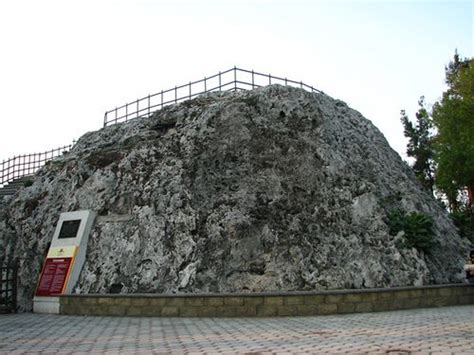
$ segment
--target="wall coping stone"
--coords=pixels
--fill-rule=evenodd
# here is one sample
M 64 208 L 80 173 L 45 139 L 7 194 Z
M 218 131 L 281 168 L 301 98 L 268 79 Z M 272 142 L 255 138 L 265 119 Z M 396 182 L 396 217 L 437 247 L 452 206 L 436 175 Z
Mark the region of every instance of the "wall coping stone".
M 59 295 L 60 298 L 77 297 L 84 297 L 101 298 L 105 297 L 116 298 L 178 298 L 219 297 L 261 297 L 284 296 L 302 296 L 325 295 L 367 294 L 368 293 L 379 293 L 403 291 L 415 291 L 448 288 L 464 288 L 473 287 L 474 284 L 469 284 L 459 283 L 457 284 L 441 284 L 433 285 L 411 286 L 383 288 L 349 289 L 319 290 L 320 291 L 280 291 L 256 292 L 222 293 L 170 293 L 166 294 L 154 293 L 113 294 L 73 294 Z

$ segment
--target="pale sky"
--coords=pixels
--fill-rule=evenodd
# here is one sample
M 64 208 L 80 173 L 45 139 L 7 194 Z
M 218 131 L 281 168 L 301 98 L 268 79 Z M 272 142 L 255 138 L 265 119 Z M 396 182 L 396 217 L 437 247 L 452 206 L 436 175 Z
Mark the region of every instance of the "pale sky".
M 405 108 L 412 118 L 417 109 L 418 98 L 423 94 L 430 105 L 439 99 L 444 89 L 444 67 L 452 58 L 456 47 L 462 57 L 474 57 L 474 1 L 391 1 L 229 0 L 170 1 L 148 0 L 59 0 L 0 0 L 0 161 L 19 154 L 38 152 L 68 144 L 88 131 L 101 129 L 105 111 L 150 94 L 211 75 L 234 66 L 303 81 L 348 104 L 373 122 L 384 134 L 393 148 L 404 155 L 406 142 L 400 120 L 400 110 Z

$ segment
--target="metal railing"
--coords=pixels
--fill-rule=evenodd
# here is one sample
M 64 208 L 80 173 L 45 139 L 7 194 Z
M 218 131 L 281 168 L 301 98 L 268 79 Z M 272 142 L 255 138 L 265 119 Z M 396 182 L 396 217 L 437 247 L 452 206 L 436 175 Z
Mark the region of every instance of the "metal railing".
M 17 283 L 18 267 L 18 263 L 19 262 L 15 261 L 10 264 L 0 264 L 0 313 L 8 313 L 17 311 Z
M 35 172 L 47 162 L 57 157 L 70 150 L 73 144 L 39 153 L 21 155 L 2 161 L 0 167 L 0 188 L 1 188 L 8 183 L 14 180 L 25 176 L 34 174 Z
M 285 78 L 273 76 L 270 74 L 264 74 L 235 67 L 233 68 L 205 78 L 153 94 L 141 98 L 111 110 L 105 112 L 104 119 L 104 126 L 125 122 L 132 119 L 150 116 L 153 113 L 167 105 L 174 104 L 187 100 L 206 93 L 218 91 L 228 91 L 247 90 L 269 85 L 276 84 L 288 85 L 302 88 L 308 91 L 322 93 L 322 92 L 309 85 L 296 81 Z

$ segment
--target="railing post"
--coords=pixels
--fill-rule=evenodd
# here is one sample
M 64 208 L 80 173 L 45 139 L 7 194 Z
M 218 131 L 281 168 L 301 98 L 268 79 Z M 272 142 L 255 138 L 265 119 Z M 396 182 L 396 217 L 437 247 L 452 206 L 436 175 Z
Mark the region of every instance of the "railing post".
M 114 122 L 117 123 L 118 121 L 118 110 L 116 106 L 115 111 L 115 118 Z
M 150 95 L 148 95 L 148 99 L 147 101 L 148 107 L 147 114 L 149 117 L 150 113 L 150 109 L 151 103 Z
M 161 92 L 161 108 L 163 108 L 163 89 Z
M 191 82 L 189 82 L 189 99 L 191 99 L 192 93 L 191 86 Z
M 137 109 L 137 113 L 136 118 L 140 117 L 139 116 L 139 99 L 137 99 L 136 102 Z
M 220 70 L 218 75 L 219 79 L 219 91 L 221 91 L 221 74 Z
M 271 85 L 271 76 L 269 72 L 268 76 L 269 80 L 269 85 Z
M 177 102 L 177 88 L 175 85 L 175 91 L 174 89 L 175 93 L 175 105 Z
M 104 122 L 103 127 L 106 127 L 107 123 L 107 112 L 105 112 L 104 117 Z
M 207 80 L 205 76 L 204 78 L 204 93 L 208 92 L 207 91 Z
M 237 69 L 235 65 L 234 68 L 234 90 L 237 91 Z
M 287 78 L 285 76 L 285 86 L 289 85 L 287 83 Z
M 252 89 L 254 89 L 254 71 L 253 69 L 251 73 L 252 85 Z
M 128 105 L 129 105 L 127 102 L 125 108 L 126 108 L 125 117 L 125 123 L 128 119 Z
M 17 314 L 17 290 L 18 270 L 18 259 L 15 259 L 12 266 L 13 267 L 12 280 L 12 304 L 13 312 Z

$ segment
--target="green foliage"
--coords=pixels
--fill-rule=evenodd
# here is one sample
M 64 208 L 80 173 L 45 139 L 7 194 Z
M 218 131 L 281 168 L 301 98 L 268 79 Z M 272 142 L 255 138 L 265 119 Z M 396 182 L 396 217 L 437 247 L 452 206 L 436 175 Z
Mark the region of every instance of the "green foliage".
M 454 224 L 458 227 L 460 236 L 468 239 L 474 243 L 474 214 L 470 213 L 467 211 L 458 211 L 450 213 L 451 220 L 452 219 Z
M 23 182 L 23 186 L 26 187 L 32 186 L 34 182 L 33 181 L 32 179 L 28 179 Z
M 456 63 L 452 62 L 446 73 L 447 83 L 451 86 L 443 95 L 442 99 L 434 105 L 432 116 L 438 132 L 433 145 L 437 165 L 436 186 L 447 195 L 452 210 L 456 212 L 460 207 L 458 196 L 460 191 L 467 191 L 469 196 L 468 206 L 472 205 L 474 189 L 474 59 Z
M 416 114 L 416 123 L 411 122 L 403 109 L 401 112 L 401 121 L 404 127 L 404 134 L 409 140 L 407 147 L 407 156 L 414 158 L 415 160 L 412 166 L 416 176 L 422 185 L 433 194 L 434 176 L 434 168 L 432 143 L 433 133 L 433 123 L 425 106 L 423 95 L 418 102 L 419 106 L 419 110 Z
M 450 211 L 470 210 L 474 205 L 474 59 L 461 59 L 456 51 L 453 59 L 445 69 L 446 81 L 448 88 L 443 94 L 442 99 L 434 105 L 431 114 L 426 110 L 423 97 L 419 101 L 419 109 L 416 115 L 416 123 L 411 122 L 404 111 L 401 112 L 401 121 L 404 127 L 404 133 L 409 141 L 407 145 L 407 155 L 416 160 L 412 166 L 417 177 L 426 188 L 433 191 L 433 187 L 448 202 Z
M 433 234 L 433 221 L 431 217 L 422 213 L 415 212 L 407 213 L 400 209 L 392 210 L 388 215 L 388 223 L 391 235 L 395 235 L 403 230 L 405 241 L 403 244 L 406 247 L 410 248 L 414 247 L 425 252 L 429 252 L 434 245 Z

